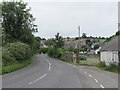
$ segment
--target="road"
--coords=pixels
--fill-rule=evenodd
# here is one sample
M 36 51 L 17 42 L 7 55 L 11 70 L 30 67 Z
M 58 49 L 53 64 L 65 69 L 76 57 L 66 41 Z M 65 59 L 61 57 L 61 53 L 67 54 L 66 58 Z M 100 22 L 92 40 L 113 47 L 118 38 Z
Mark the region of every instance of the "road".
M 50 58 L 46 55 L 36 55 L 32 64 L 24 68 L 8 74 L 2 76 L 2 87 L 5 88 L 117 88 L 118 86 L 118 76 L 117 74 L 105 71 L 99 69 L 94 67 L 80 66 L 76 66 L 66 63 L 62 61 Z

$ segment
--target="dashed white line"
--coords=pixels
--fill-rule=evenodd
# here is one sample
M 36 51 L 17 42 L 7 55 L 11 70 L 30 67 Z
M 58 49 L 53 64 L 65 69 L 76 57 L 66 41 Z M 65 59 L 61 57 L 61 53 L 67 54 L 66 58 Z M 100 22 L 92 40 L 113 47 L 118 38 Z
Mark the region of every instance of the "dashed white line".
M 51 66 L 51 63 L 48 64 Z
M 98 84 L 98 80 L 97 79 L 93 79 L 97 82 Z
M 41 77 L 29 83 L 30 84 L 32 84 L 38 81 L 43 78 L 47 75 L 47 73 L 45 74 Z
M 90 77 L 93 77 L 91 76 L 93 75 L 89 74 Z
M 105 86 L 101 85 L 100 84 L 101 88 L 105 88 L 103 87 Z
M 49 66 L 49 72 L 51 70 L 51 66 Z

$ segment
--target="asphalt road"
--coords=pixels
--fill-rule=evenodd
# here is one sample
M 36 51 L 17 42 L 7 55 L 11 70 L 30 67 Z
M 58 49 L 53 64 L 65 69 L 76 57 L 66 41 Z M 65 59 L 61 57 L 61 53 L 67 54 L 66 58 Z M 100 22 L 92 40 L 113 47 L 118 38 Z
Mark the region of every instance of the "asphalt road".
M 62 61 L 50 58 L 46 55 L 36 55 L 35 59 L 34 57 L 34 62 L 30 65 L 24 68 L 19 70 L 2 76 L 2 87 L 5 88 L 117 88 L 118 86 L 118 74 L 113 73 L 104 71 L 94 67 L 80 66 L 76 66 L 63 62 Z

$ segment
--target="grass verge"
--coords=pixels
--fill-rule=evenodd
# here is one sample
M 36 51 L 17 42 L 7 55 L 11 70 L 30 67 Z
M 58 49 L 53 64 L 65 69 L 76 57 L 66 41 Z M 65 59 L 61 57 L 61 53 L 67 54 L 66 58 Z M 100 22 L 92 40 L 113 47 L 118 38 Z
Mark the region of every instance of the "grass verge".
M 33 59 L 31 59 L 29 60 L 24 61 L 21 63 L 17 63 L 7 66 L 3 66 L 2 69 L 0 68 L 1 69 L 0 72 L 1 70 L 0 74 L 6 74 L 17 70 L 25 67 L 32 63 Z

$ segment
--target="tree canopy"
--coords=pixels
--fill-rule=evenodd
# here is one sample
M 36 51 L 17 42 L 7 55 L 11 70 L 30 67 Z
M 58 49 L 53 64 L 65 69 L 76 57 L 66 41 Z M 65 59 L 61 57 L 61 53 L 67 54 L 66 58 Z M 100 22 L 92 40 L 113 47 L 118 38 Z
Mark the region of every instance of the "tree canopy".
M 34 35 L 33 37 L 32 32 L 37 32 L 37 25 L 34 24 L 35 19 L 31 13 L 30 12 L 31 9 L 29 8 L 27 8 L 27 3 L 25 3 L 21 1 L 19 2 L 3 2 L 2 5 L 2 14 L 3 20 L 2 27 L 4 38 L 4 43 L 7 43 L 17 41 L 21 41 L 25 43 L 29 43 L 27 44 L 33 43 L 34 40 L 33 39 Z

